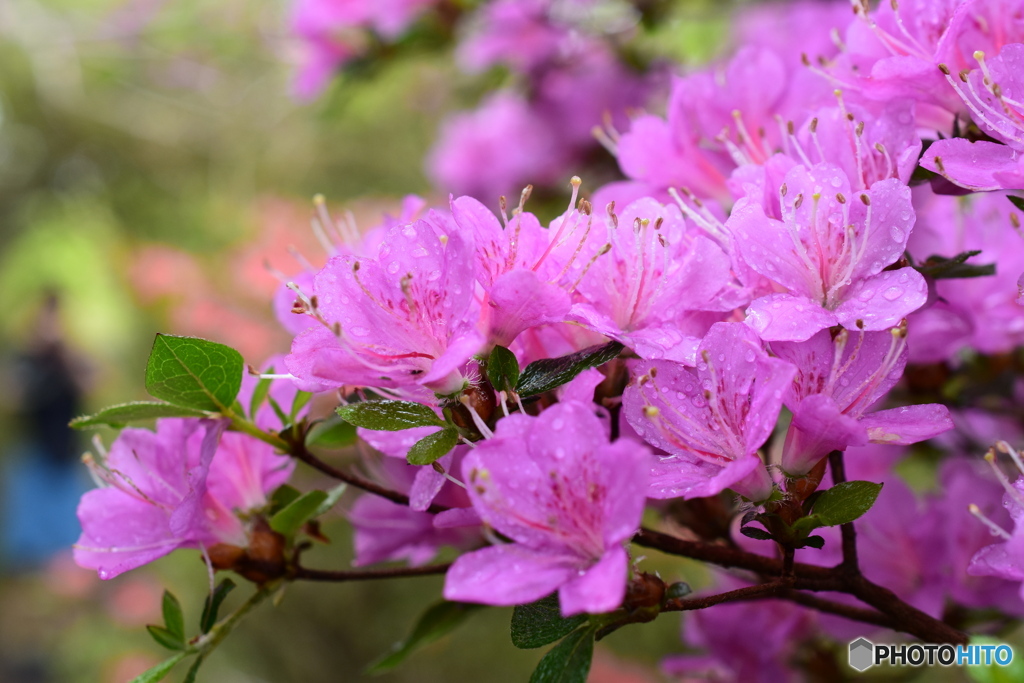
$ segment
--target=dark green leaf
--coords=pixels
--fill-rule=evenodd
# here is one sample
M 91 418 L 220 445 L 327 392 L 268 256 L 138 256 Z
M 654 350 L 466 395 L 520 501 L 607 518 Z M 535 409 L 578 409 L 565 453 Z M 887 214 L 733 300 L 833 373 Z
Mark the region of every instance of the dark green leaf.
M 449 452 L 458 444 L 459 431 L 453 427 L 447 427 L 435 433 L 426 436 L 411 447 L 407 455 L 407 461 L 414 465 L 427 465 L 432 463 Z
M 306 442 L 308 446 L 317 446 L 327 448 L 342 448 L 354 444 L 356 440 L 356 430 L 355 426 L 344 421 L 337 417 L 332 417 L 315 424 L 308 432 Z
M 132 402 L 106 407 L 94 415 L 78 417 L 70 422 L 70 426 L 78 429 L 90 427 L 103 426 L 121 427 L 132 422 L 167 417 L 203 417 L 207 414 L 202 411 L 161 402 Z
M 482 605 L 443 601 L 433 605 L 424 612 L 407 638 L 394 646 L 393 651 L 369 666 L 367 672 L 373 674 L 383 673 L 395 667 L 414 651 L 437 640 L 455 629 L 470 615 L 482 607 Z
M 150 624 L 146 626 L 147 631 L 158 644 L 170 650 L 184 650 L 185 646 L 184 640 L 173 633 L 169 629 L 159 626 Z
M 996 271 L 995 264 L 976 265 L 965 263 L 968 259 L 981 253 L 979 250 L 963 252 L 951 258 L 935 255 L 930 256 L 921 263 L 914 266 L 922 274 L 933 279 L 949 279 L 978 277 L 994 275 Z
M 185 407 L 214 412 L 227 410 L 234 402 L 240 388 L 243 369 L 243 359 L 237 351 L 227 346 L 201 339 L 157 334 L 146 369 L 146 389 L 154 397 Z
M 220 606 L 226 597 L 235 587 L 235 583 L 229 578 L 225 578 L 206 599 L 201 619 L 200 626 L 202 633 L 207 634 L 216 623 Z
M 313 517 L 321 505 L 327 499 L 328 495 L 325 491 L 314 490 L 304 494 L 275 514 L 270 521 L 271 528 L 275 531 L 289 537 L 295 534 L 307 521 Z
M 666 590 L 665 597 L 668 599 L 672 599 L 684 597 L 692 592 L 692 589 L 690 585 L 684 582 L 677 582 L 668 586 Z
M 372 400 L 341 406 L 337 409 L 337 414 L 344 420 L 356 426 L 374 430 L 396 431 L 423 426 L 444 426 L 442 422 L 432 409 L 422 404 L 406 401 Z
M 584 370 L 601 365 L 617 357 L 624 347 L 621 343 L 613 341 L 603 345 L 594 346 L 572 354 L 558 358 L 538 360 L 528 365 L 522 373 L 516 387 L 517 394 L 526 397 L 552 390 L 572 380 Z
M 803 540 L 801 547 L 811 547 L 817 549 L 821 549 L 824 545 L 825 541 L 823 537 L 819 536 L 810 536 Z
M 552 594 L 536 602 L 515 607 L 511 623 L 511 638 L 515 647 L 522 649 L 538 648 L 556 641 L 568 634 L 587 621 L 587 615 L 577 615 L 567 618 L 562 616 L 557 594 Z
M 588 628 L 575 631 L 566 637 L 543 657 L 531 676 L 530 683 L 585 683 L 591 665 L 594 643 L 594 631 Z
M 1008 195 L 1007 198 L 1019 211 L 1024 211 L 1024 198 L 1012 195 Z
M 253 392 L 250 402 L 249 415 L 252 420 L 255 420 L 258 411 L 264 401 L 268 396 L 272 380 L 269 378 L 260 378 Z M 266 371 L 267 374 L 271 374 L 275 371 L 271 365 Z
M 289 414 L 290 420 L 288 420 L 293 422 L 299 413 L 309 402 L 314 397 L 312 393 L 304 391 L 297 391 L 292 404 L 291 410 Z
M 850 481 L 838 484 L 824 491 L 814 504 L 812 514 L 820 520 L 822 526 L 834 526 L 851 522 L 857 519 L 869 510 L 876 500 L 883 485 L 865 481 Z
M 187 656 L 187 653 L 181 652 L 160 663 L 133 679 L 130 683 L 155 683 L 163 679 L 171 670 L 175 665 Z
M 758 540 L 772 540 L 773 538 L 772 534 L 765 530 L 758 527 L 747 525 L 749 526 L 742 526 L 740 530 L 743 535 Z
M 178 600 L 170 591 L 165 590 L 163 594 L 162 605 L 162 612 L 166 629 L 180 640 L 184 641 L 185 636 L 184 625 L 184 619 L 182 609 Z
M 287 506 L 302 495 L 299 490 L 287 484 L 282 484 L 272 494 L 270 500 L 270 508 L 271 514 L 274 514 Z
M 508 349 L 501 346 L 495 346 L 488 358 L 486 366 L 487 379 L 496 391 L 511 391 L 515 389 L 520 377 L 520 370 L 518 362 L 514 354 Z

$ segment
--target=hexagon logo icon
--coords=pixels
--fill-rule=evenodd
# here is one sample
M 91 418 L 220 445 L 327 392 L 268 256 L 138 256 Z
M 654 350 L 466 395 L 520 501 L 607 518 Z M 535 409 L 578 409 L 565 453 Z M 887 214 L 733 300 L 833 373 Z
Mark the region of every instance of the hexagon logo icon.
M 850 666 L 859 672 L 863 672 L 873 665 L 873 654 L 874 646 L 872 642 L 862 637 L 850 643 L 849 648 L 849 662 Z

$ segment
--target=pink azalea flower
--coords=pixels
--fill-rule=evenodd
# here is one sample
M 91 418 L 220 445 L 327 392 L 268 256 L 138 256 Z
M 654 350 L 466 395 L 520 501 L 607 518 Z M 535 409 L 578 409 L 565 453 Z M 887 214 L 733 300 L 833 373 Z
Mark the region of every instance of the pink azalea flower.
M 409 494 L 412 504 L 408 506 L 397 504 L 372 494 L 361 494 L 346 516 L 354 529 L 355 567 L 387 561 L 405 561 L 414 566 L 422 565 L 432 560 L 443 546 L 467 549 L 480 545 L 479 517 L 474 515 L 466 491 L 437 474 L 432 467 L 413 467 L 395 458 L 387 458 L 371 467 L 375 477 L 389 488 Z M 462 454 L 450 454 L 438 460 L 447 470 L 453 472 L 453 457 L 461 460 Z M 425 511 L 436 498 L 437 503 L 452 509 L 436 515 Z M 433 479 L 424 479 L 425 472 L 435 475 Z
M 100 578 L 109 579 L 184 547 L 192 548 L 222 542 L 245 546 L 247 542 L 246 526 L 238 514 L 265 507 L 268 493 L 290 477 L 294 461 L 275 453 L 271 446 L 240 433 L 221 434 L 225 423 L 187 419 L 158 419 L 156 431 L 130 428 L 122 431 L 102 461 L 89 463 L 96 477 L 106 485 L 84 494 L 77 512 L 84 531 L 75 547 L 75 560 L 80 566 L 97 570 Z
M 342 255 L 332 258 L 316 278 L 311 300 L 322 324 L 305 331 L 295 339 L 286 361 L 290 373 L 300 380 L 335 388 L 350 385 L 416 390 L 420 387 L 445 395 L 460 390 L 466 382 L 462 370 L 469 358 L 480 350 L 485 340 L 476 329 L 479 314 L 473 299 L 473 286 L 466 276 L 474 271 L 470 246 L 454 231 L 444 234 L 428 221 L 423 220 L 390 228 L 374 259 Z
M 914 405 L 879 411 L 867 412 L 899 381 L 907 361 L 906 328 L 896 328 L 889 331 L 852 333 L 843 329 L 834 337 L 825 329 L 804 342 L 772 342 L 771 347 L 773 354 L 797 367 L 797 373 L 784 399 L 793 414 L 782 457 L 782 469 L 789 477 L 808 473 L 819 460 L 830 452 L 868 443 L 908 445 L 936 436 L 954 427 L 948 409 L 940 404 Z
M 838 324 L 850 329 L 881 330 L 895 326 L 901 319 L 925 303 L 928 291 L 924 278 L 912 268 L 884 270 L 902 255 L 915 219 L 908 187 L 895 178 L 877 182 L 866 191 L 853 194 L 848 177 L 836 166 L 821 164 L 808 169 L 800 165 L 788 172 L 780 191 L 782 219 L 769 218 L 761 204 L 749 199 L 740 200 L 726 223 L 744 259 L 754 271 L 776 283 L 781 292 L 758 298 L 747 308 L 748 323 L 766 340 L 806 340 L 818 331 Z
M 793 603 L 781 600 L 758 600 L 717 605 L 711 609 L 696 610 L 688 613 L 682 631 L 686 644 L 704 651 L 704 655 L 674 655 L 665 659 L 660 666 L 669 675 L 687 681 L 714 681 L 724 683 L 776 683 L 797 680 L 797 672 L 790 664 L 801 641 L 814 636 L 815 619 L 811 612 Z M 729 575 L 719 574 L 713 592 L 720 593 L 740 588 L 746 585 Z M 757 638 L 748 637 L 756 632 Z
M 593 229 L 595 241 L 604 245 L 581 276 L 575 288 L 579 301 L 573 305 L 572 318 L 580 324 L 623 343 L 643 358 L 665 358 L 693 365 L 697 345 L 711 324 L 721 319 L 723 313 L 709 315 L 703 312 L 728 311 L 748 301 L 733 279 L 729 257 L 719 246 L 686 223 L 678 208 L 647 198 L 632 203 L 620 214 L 611 214 Z
M 996 274 L 982 277 L 938 280 L 933 284 L 936 303 L 913 314 L 908 318 L 911 362 L 934 362 L 954 358 L 962 349 L 971 348 L 987 354 L 1004 353 L 1024 344 L 1024 315 L 1016 300 L 1018 296 L 1017 279 L 1024 266 L 1024 236 L 1020 228 L 1020 214 L 1001 192 L 960 198 L 934 194 L 925 186 L 914 189 L 917 224 L 907 247 L 910 254 L 919 262 L 933 255 L 952 257 L 969 250 L 981 250 L 967 263 L 996 264 Z
M 482 197 L 515 196 L 526 183 L 550 184 L 558 179 L 570 157 L 566 148 L 525 99 L 510 91 L 501 90 L 492 94 L 474 110 L 457 114 L 444 123 L 436 143 L 427 160 L 428 175 L 439 185 L 456 193 Z
M 1005 442 L 999 442 L 999 450 L 1009 455 L 1019 473 L 1015 481 L 1011 482 L 995 462 L 993 450 L 987 457 L 1005 491 L 1003 498 L 1003 506 L 1008 511 L 1013 523 L 1013 531 L 1008 531 L 996 522 L 988 518 L 976 503 L 972 502 L 971 511 L 974 515 L 984 522 L 994 536 L 1000 537 L 1000 542 L 984 547 L 975 554 L 967 569 L 967 573 L 974 576 L 994 576 L 1016 582 L 1024 582 L 1024 465 L 1018 452 Z M 1024 600 L 1024 583 L 1021 583 L 1020 596 Z
M 644 505 L 647 478 L 644 461 L 649 452 L 644 446 L 623 439 L 609 444 L 606 429 L 586 404 L 558 403 L 535 418 L 517 413 L 500 421 L 494 438 L 480 443 L 464 460 L 462 474 L 475 508 L 485 523 L 513 541 L 489 547 L 459 557 L 448 572 L 443 596 L 449 600 L 505 605 L 528 603 L 559 590 L 562 615 L 608 612 L 618 607 L 624 596 L 629 562 L 622 544 L 637 530 Z
M 1008 45 L 994 58 L 986 60 L 983 51 L 974 53 L 980 65 L 961 79 L 951 73 L 946 77 L 968 107 L 972 119 L 984 132 L 1005 144 L 986 141 L 970 141 L 960 138 L 937 140 L 920 161 L 922 166 L 943 176 L 955 184 L 976 191 L 988 191 L 1002 189 L 1024 189 L 1024 161 L 1020 158 L 1024 147 L 1024 77 L 1021 72 L 1024 67 L 1024 44 L 1014 43 Z
M 362 0 L 298 0 L 292 11 L 292 29 L 302 42 L 306 54 L 295 84 L 296 95 L 304 100 L 314 98 L 326 85 L 335 70 L 343 63 L 357 56 L 363 51 L 366 38 L 358 34 L 361 30 L 372 29 L 387 39 L 394 40 L 421 14 L 438 0 L 375 0 L 369 3 Z
M 767 499 L 774 486 L 758 453 L 775 426 L 783 400 L 783 393 L 793 379 L 795 368 L 785 361 L 769 357 L 755 333 L 743 323 L 716 323 L 699 345 L 697 369 L 666 361 L 648 361 L 640 363 L 633 372 L 637 380 L 627 388 L 623 396 L 624 415 L 637 434 L 667 454 L 658 458 L 653 467 L 649 496 L 655 498 L 691 498 L 712 496 L 729 487 L 755 503 Z
M 565 321 L 571 305 L 568 291 L 551 280 L 558 279 L 558 271 L 548 259 L 551 236 L 539 223 L 534 215 L 519 208 L 504 229 L 495 216 L 478 201 L 470 197 L 461 197 L 451 201 L 453 219 L 463 235 L 472 240 L 474 245 L 477 279 L 483 290 L 483 298 L 480 304 L 490 343 L 508 347 L 522 331 L 539 325 Z

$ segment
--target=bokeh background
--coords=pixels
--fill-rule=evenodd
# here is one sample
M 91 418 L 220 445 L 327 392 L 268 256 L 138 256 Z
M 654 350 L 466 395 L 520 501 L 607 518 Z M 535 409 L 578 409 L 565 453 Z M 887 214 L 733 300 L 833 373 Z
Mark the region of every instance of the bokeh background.
M 65 411 L 85 412 L 116 402 L 145 398 L 141 371 L 156 331 L 200 336 L 235 346 L 253 365 L 288 347 L 289 339 L 274 322 L 269 301 L 277 282 L 270 270 L 296 270 L 290 248 L 321 258 L 309 224 L 314 193 L 323 193 L 334 210 L 350 209 L 362 226 L 372 225 L 410 192 L 443 203 L 448 195 L 426 175 L 424 161 L 445 115 L 473 105 L 509 77 L 499 69 L 469 76 L 455 67 L 449 44 L 427 37 L 343 72 L 313 101 L 291 96 L 297 52 L 284 0 L 1 0 L 0 5 L 0 397 L 0 529 L 0 683 L 126 681 L 165 656 L 142 627 L 159 620 L 160 595 L 166 585 L 180 597 L 190 624 L 198 620 L 207 579 L 196 553 L 180 553 L 107 583 L 72 565 L 68 546 L 78 535 L 74 504 L 89 482 L 77 460 L 92 434 L 64 437 L 58 418 Z M 404 635 L 420 612 L 440 595 L 439 577 L 375 583 L 291 586 L 280 605 L 261 608 L 207 661 L 200 679 L 223 682 L 363 680 L 362 670 Z M 508 642 L 509 609 L 482 610 L 462 629 L 423 650 L 381 681 L 525 681 L 543 651 L 518 651 Z M 630 47 L 647 58 L 667 58 L 681 65 L 704 61 L 721 51 L 728 5 L 709 1 L 662 2 L 658 25 L 639 27 Z M 598 645 L 592 681 L 658 681 L 657 657 L 679 650 L 679 617 L 663 616 L 658 622 L 613 635 Z M 343 503 L 325 530 L 334 542 L 310 555 L 315 566 L 345 567 L 351 559 Z M 666 578 L 700 582 L 700 569 L 683 561 L 654 560 Z M 569 195 L 539 193 L 533 209 L 551 216 Z M 40 458 L 52 436 L 61 455 Z M 610 157 L 596 165 L 614 175 Z

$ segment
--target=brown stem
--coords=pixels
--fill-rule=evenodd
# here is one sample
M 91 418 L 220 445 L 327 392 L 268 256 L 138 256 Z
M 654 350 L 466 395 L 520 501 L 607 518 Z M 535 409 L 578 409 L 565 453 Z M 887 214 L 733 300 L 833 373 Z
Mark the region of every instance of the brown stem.
M 291 574 L 291 579 L 324 582 L 339 582 L 411 577 L 440 574 L 444 574 L 451 565 L 446 563 L 441 565 L 429 565 L 418 567 L 402 567 L 386 569 L 355 571 L 322 570 L 305 568 L 300 566 L 294 568 Z
M 322 461 L 313 454 L 300 442 L 289 442 L 289 454 L 324 474 L 355 487 L 382 497 L 400 505 L 409 506 L 410 500 L 408 496 L 399 492 L 387 488 L 360 476 L 340 469 Z M 426 511 L 434 514 L 448 510 L 448 507 L 436 504 L 431 504 Z
M 824 599 L 812 594 L 793 590 L 784 592 L 781 597 L 801 605 L 821 612 L 838 615 L 851 620 L 872 624 L 886 628 L 897 630 L 892 619 L 888 616 L 873 609 L 864 608 Z
M 781 583 L 785 588 L 795 590 L 844 592 L 853 595 L 863 602 L 873 607 L 890 620 L 885 626 L 908 633 L 930 643 L 964 644 L 968 642 L 967 635 L 905 603 L 889 590 L 872 583 L 859 574 L 851 574 L 841 565 L 837 567 L 819 567 L 794 562 L 791 583 Z M 633 540 L 639 545 L 729 568 L 744 569 L 768 576 L 781 576 L 784 563 L 777 559 L 762 556 L 735 548 L 688 541 L 648 529 L 642 529 Z M 869 623 L 878 623 L 879 619 L 876 613 L 868 612 Z M 860 620 L 856 615 L 863 613 L 846 610 L 846 616 Z M 799 600 L 830 604 L 808 596 Z M 789 599 L 792 590 L 779 596 Z M 687 603 L 694 605 L 687 609 L 697 609 L 697 603 Z M 775 585 L 780 582 L 775 582 L 761 585 Z
M 857 552 L 856 533 L 853 522 L 840 525 L 843 560 L 841 566 L 847 572 L 853 574 L 860 574 Z M 845 470 L 842 451 L 836 450 L 830 453 L 828 457 L 834 485 L 846 482 Z
M 663 606 L 662 611 L 685 611 L 702 609 L 726 602 L 734 601 L 760 599 L 775 597 L 786 590 L 788 585 L 787 581 L 776 581 L 742 588 L 719 594 L 698 598 L 683 599 L 679 598 L 670 600 Z

